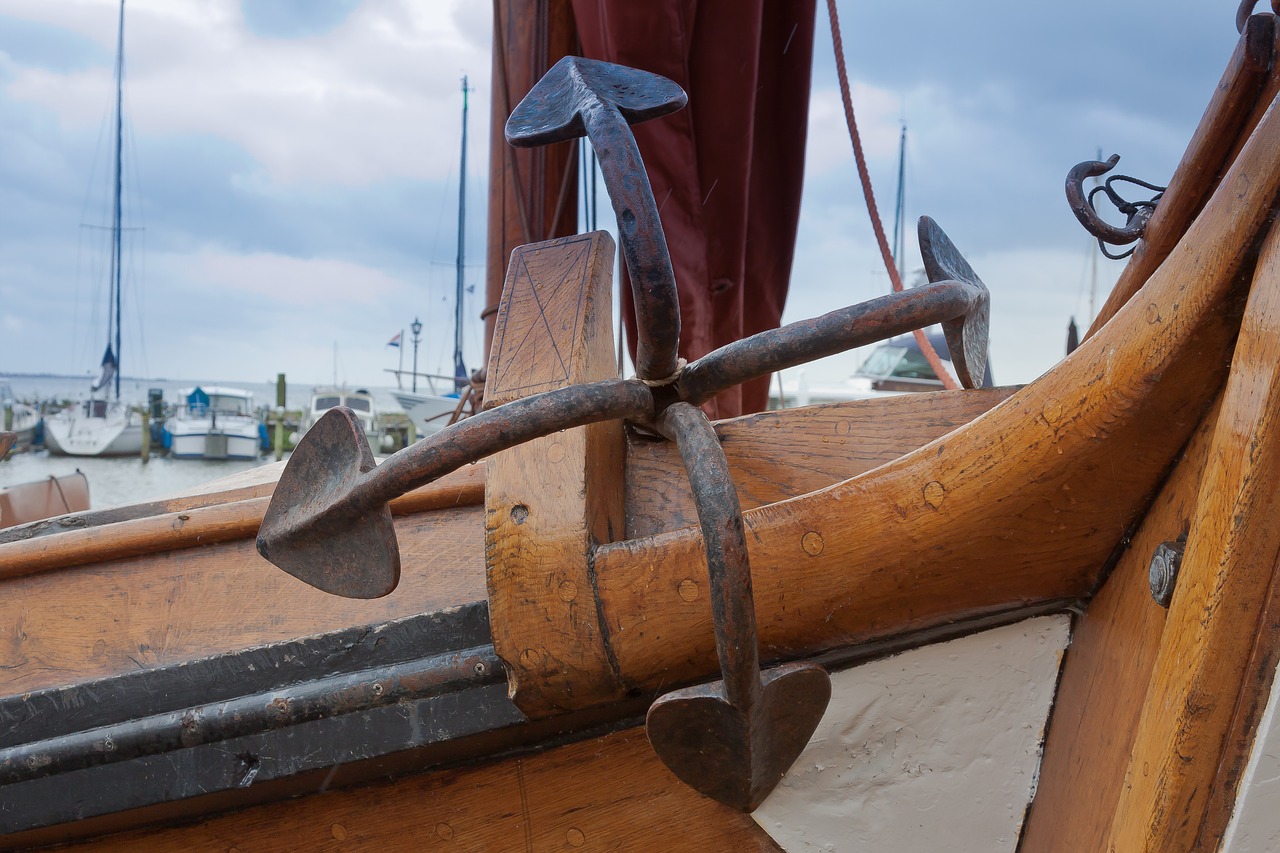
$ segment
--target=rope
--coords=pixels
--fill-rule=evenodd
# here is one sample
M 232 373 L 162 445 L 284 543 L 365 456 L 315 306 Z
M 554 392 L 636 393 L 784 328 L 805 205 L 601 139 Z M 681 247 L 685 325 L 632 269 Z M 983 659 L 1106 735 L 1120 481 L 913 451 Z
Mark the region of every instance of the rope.
M 71 508 L 57 477 L 50 474 L 49 479 L 57 491 L 66 512 L 72 512 Z
M 858 171 L 871 222 L 885 267 L 889 275 L 893 291 L 900 292 L 904 289 L 891 253 L 876 203 L 853 109 L 835 0 L 827 0 L 837 69 L 846 120 L 850 135 Z M 925 358 L 946 389 L 955 390 L 961 386 L 945 367 L 922 329 L 912 332 Z

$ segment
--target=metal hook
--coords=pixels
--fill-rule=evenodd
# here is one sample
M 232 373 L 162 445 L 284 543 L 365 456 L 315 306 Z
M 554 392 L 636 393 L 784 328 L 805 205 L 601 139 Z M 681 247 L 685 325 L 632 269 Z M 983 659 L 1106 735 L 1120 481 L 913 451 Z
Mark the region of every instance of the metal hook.
M 1249 18 L 1252 14 L 1259 0 L 1241 0 L 1237 10 L 1235 20 L 1238 33 L 1243 33 L 1244 29 Z M 1280 14 L 1280 0 L 1272 0 L 1271 6 L 1274 13 Z
M 1111 175 L 1105 183 L 1095 187 L 1086 194 L 1083 183 L 1087 178 L 1103 176 L 1119 163 L 1120 155 L 1113 155 L 1106 161 L 1085 161 L 1076 165 L 1069 171 L 1065 184 L 1068 203 L 1077 219 L 1087 231 L 1098 239 L 1104 253 L 1110 258 L 1125 257 L 1133 251 L 1117 256 L 1110 253 L 1105 244 L 1121 246 L 1135 242 L 1142 237 L 1147 223 L 1166 188 L 1125 175 Z M 1124 227 L 1112 225 L 1098 215 L 1093 200 L 1098 193 L 1104 193 L 1114 206 L 1128 218 Z M 1121 196 L 1113 185 L 1120 180 L 1154 191 L 1156 195 L 1147 200 L 1130 201 Z

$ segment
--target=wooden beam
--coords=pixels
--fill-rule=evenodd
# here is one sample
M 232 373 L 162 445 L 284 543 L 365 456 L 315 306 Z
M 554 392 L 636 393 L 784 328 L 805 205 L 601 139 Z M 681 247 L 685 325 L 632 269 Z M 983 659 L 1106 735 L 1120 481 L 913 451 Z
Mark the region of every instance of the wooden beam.
M 1190 230 L 1148 285 L 1145 298 L 1128 303 L 1111 324 L 1051 372 L 971 424 L 885 466 L 820 492 L 746 512 L 757 615 L 764 658 L 792 657 L 859 643 L 1022 603 L 1089 595 L 1119 543 L 1141 518 L 1174 458 L 1196 428 L 1225 377 L 1257 243 L 1280 186 L 1280 114 L 1272 109 Z M 628 684 L 645 690 L 702 677 L 716 668 L 710 610 L 701 589 L 702 543 L 697 530 L 689 529 L 600 547 L 595 561 L 605 619 L 618 667 Z
M 361 625 L 374 625 L 398 618 L 483 600 L 483 520 L 479 506 L 404 516 L 395 520 L 406 575 L 395 595 L 375 600 L 342 599 L 320 592 L 276 569 L 257 554 L 251 538 L 209 547 L 155 553 L 6 580 L 0 600 L 0 695 L 6 696 Z
M 612 672 L 596 606 L 591 557 L 595 545 L 624 535 L 622 422 L 614 421 L 563 431 L 495 454 L 487 462 L 485 554 L 494 648 L 507 664 L 512 698 L 524 713 L 538 718 L 566 709 L 566 701 L 604 702 L 625 695 Z M 490 406 L 566 386 L 617 377 L 611 307 L 614 243 L 605 231 L 519 247 L 512 255 L 488 368 L 485 405 Z
M 1160 543 L 1176 539 L 1188 531 L 1211 447 L 1219 405 L 1215 405 L 1197 431 L 1117 565 L 1074 628 L 1047 734 L 1036 793 L 1019 848 L 1027 853 L 1072 853 L 1104 850 L 1129 759 L 1143 703 L 1160 644 L 1167 611 L 1153 601 L 1147 580 L 1151 555 Z
M 177 499 L 51 519 L 49 529 L 61 531 L 46 533 L 35 525 L 27 525 L 32 535 L 0 543 L 0 579 L 187 548 L 202 547 L 255 538 L 275 485 L 271 484 L 218 494 L 225 502 L 204 495 L 191 499 Z M 483 465 L 476 463 L 391 501 L 392 515 L 399 516 L 432 510 L 477 505 L 483 501 Z M 246 490 L 255 494 L 265 488 L 267 496 L 240 497 Z
M 1273 228 L 1261 256 L 1245 315 L 1181 569 L 1112 828 L 1111 849 L 1130 851 L 1190 850 L 1197 841 L 1237 703 L 1242 696 L 1268 693 L 1248 667 L 1258 626 L 1280 567 L 1280 526 L 1274 522 L 1280 510 L 1280 416 L 1280 229 Z M 1212 850 L 1220 839 L 1200 839 Z
M 1016 387 L 975 389 L 964 393 L 929 392 L 760 413 L 715 422 L 743 510 L 792 498 L 832 485 L 900 457 L 976 418 L 1012 395 Z M 680 456 L 671 442 L 628 432 L 626 468 L 626 538 L 640 538 L 699 524 Z

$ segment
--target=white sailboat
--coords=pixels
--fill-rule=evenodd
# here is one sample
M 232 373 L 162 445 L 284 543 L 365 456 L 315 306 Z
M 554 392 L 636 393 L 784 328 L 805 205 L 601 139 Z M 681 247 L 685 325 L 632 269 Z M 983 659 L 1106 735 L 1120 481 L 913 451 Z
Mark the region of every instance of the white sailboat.
M 121 309 L 121 237 L 122 135 L 124 4 L 121 0 L 115 69 L 116 96 L 114 120 L 113 175 L 114 200 L 111 229 L 111 250 L 108 341 L 101 364 L 102 372 L 98 380 L 91 385 L 91 397 L 45 419 L 45 443 L 52 453 L 79 456 L 102 456 L 139 454 L 142 446 L 141 418 L 120 397 Z

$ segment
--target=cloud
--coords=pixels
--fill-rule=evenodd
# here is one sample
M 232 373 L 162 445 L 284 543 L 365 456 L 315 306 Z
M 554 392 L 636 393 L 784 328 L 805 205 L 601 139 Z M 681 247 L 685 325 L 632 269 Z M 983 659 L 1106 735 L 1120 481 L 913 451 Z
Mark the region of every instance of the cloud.
M 336 343 L 341 368 L 352 381 L 378 385 L 399 354 L 381 345 L 418 314 L 428 326 L 419 351 L 424 366 L 449 363 L 462 73 L 471 78 L 468 250 L 472 264 L 482 260 L 492 4 L 463 0 L 336 0 L 321 10 L 299 0 L 275 5 L 289 14 L 266 22 L 240 0 L 128 0 L 126 219 L 136 226 L 126 319 L 126 371 L 258 380 L 284 369 L 294 381 L 329 381 Z M 919 266 L 913 219 L 922 212 L 937 218 L 993 290 L 993 364 L 999 381 L 1027 381 L 1059 358 L 1067 315 L 1083 312 L 1085 238 L 1063 201 L 1062 180 L 1070 166 L 1103 148 L 1121 153 L 1125 172 L 1162 183 L 1172 171 L 1236 41 L 1229 8 L 1186 0 L 1159 7 L 1086 0 L 1072 6 L 841 1 L 842 25 L 860 125 L 886 227 L 892 227 L 900 117 L 907 119 L 907 267 Z M 117 0 L 0 0 L 0 285 L 5 315 L 0 331 L 0 369 L 84 373 L 102 354 L 102 252 L 92 249 L 104 212 Z M 888 288 L 863 205 L 838 94 L 825 14 L 820 4 L 800 235 L 787 320 L 800 319 L 880 294 Z M 467 358 L 478 359 L 481 294 L 468 297 Z M 846 358 L 812 370 L 848 375 L 858 360 Z M 1120 267 L 1103 262 L 1101 290 Z M 483 268 L 470 266 L 467 280 L 482 285 Z
M 213 294 L 220 300 L 248 296 L 257 304 L 274 302 L 294 306 L 309 303 L 338 303 L 355 308 L 390 299 L 403 299 L 410 285 L 383 271 L 332 258 L 307 259 L 268 253 L 237 254 L 214 248 L 204 248 L 194 253 L 181 255 L 162 255 L 153 261 L 153 272 L 163 277 L 180 269 L 187 270 L 183 286 L 190 292 L 177 294 L 179 298 L 191 297 L 198 293 Z
M 230 0 L 139 2 L 130 5 L 126 25 L 127 112 L 139 135 L 211 135 L 244 148 L 269 185 L 332 184 L 351 186 L 387 179 L 442 179 L 455 170 L 459 119 L 444 123 L 452 132 L 440 132 L 442 117 L 460 113 L 460 76 L 468 71 L 475 89 L 471 131 L 483 139 L 488 115 L 488 56 L 456 28 L 454 15 L 440 13 L 445 5 L 392 0 L 364 3 L 331 29 L 290 39 L 258 36 L 248 27 L 238 4 Z M 112 100 L 111 65 L 62 72 L 40 66 L 18 66 L 5 89 L 10 98 L 52 110 L 68 130 L 95 127 Z M 115 3 L 77 0 L 82 13 L 72 25 L 100 39 L 114 39 L 114 19 L 102 13 Z M 8 13 L 46 24 L 64 20 L 66 8 L 16 0 Z M 471 34 L 484 18 L 473 12 L 459 16 Z

